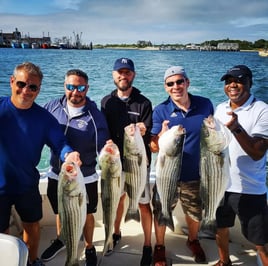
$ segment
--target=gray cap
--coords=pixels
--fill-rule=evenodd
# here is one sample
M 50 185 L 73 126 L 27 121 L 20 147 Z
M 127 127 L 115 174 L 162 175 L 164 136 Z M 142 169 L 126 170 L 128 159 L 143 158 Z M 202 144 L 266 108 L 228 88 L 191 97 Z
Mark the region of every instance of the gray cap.
M 181 66 L 172 66 L 166 70 L 165 72 L 164 79 L 165 82 L 167 78 L 171 76 L 179 74 L 179 75 L 183 75 L 184 77 L 188 79 L 187 75 L 184 68 Z

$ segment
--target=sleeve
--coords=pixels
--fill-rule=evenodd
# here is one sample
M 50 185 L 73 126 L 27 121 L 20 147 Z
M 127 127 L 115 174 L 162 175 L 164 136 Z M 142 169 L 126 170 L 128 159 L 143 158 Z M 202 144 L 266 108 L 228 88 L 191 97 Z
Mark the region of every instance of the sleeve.
M 151 135 L 156 135 L 161 131 L 162 127 L 163 119 L 162 120 L 161 116 L 159 112 L 159 109 L 156 107 L 153 112 L 152 119 L 152 124 Z
M 60 157 L 61 160 L 64 161 L 64 157 L 66 153 L 72 152 L 74 150 L 67 144 L 67 140 L 57 120 L 50 114 L 49 115 L 49 125 L 50 125 L 47 130 L 47 143 L 46 143 L 51 149 L 56 156 Z

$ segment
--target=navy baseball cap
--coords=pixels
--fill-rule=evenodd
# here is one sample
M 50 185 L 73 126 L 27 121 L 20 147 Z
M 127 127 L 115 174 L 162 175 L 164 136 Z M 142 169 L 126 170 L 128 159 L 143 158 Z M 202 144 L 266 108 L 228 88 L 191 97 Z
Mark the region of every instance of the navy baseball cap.
M 250 69 L 247 66 L 243 65 L 237 65 L 228 70 L 226 74 L 221 77 L 221 81 L 228 79 L 229 77 L 233 77 L 237 78 L 242 79 L 246 77 L 249 77 L 251 81 L 252 79 L 252 73 Z
M 135 69 L 134 64 L 132 60 L 127 58 L 120 58 L 116 60 L 114 64 L 113 70 L 116 71 L 120 69 L 121 69 L 125 68 L 130 70 L 134 72 L 135 72 Z

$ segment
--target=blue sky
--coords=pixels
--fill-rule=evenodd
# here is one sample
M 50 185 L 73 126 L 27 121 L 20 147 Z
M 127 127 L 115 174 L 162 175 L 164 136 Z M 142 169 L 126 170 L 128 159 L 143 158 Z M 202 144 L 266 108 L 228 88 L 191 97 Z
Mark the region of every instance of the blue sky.
M 182 44 L 203 42 L 207 40 L 232 39 L 246 40 L 253 42 L 260 39 L 268 39 L 268 0 L 233 0 L 229 1 L 217 0 L 105 0 L 48 0 L 44 1 L 32 0 L 0 0 L 0 29 L 4 32 L 12 32 L 17 28 L 24 35 L 29 35 L 33 37 L 40 37 L 49 35 L 52 39 L 66 36 L 74 38 L 74 33 L 81 35 L 83 44 L 88 44 L 91 40 L 93 44 L 124 43 L 130 44 L 142 40 L 150 41 L 154 44 L 180 43 Z

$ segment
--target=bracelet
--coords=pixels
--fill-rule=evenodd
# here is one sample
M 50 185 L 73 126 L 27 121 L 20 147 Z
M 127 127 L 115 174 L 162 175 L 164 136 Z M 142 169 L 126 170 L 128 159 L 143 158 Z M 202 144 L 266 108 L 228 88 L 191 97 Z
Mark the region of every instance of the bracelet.
M 232 133 L 236 135 L 241 133 L 241 132 L 245 130 L 241 127 L 241 125 L 238 126 L 238 127 L 231 131 Z

